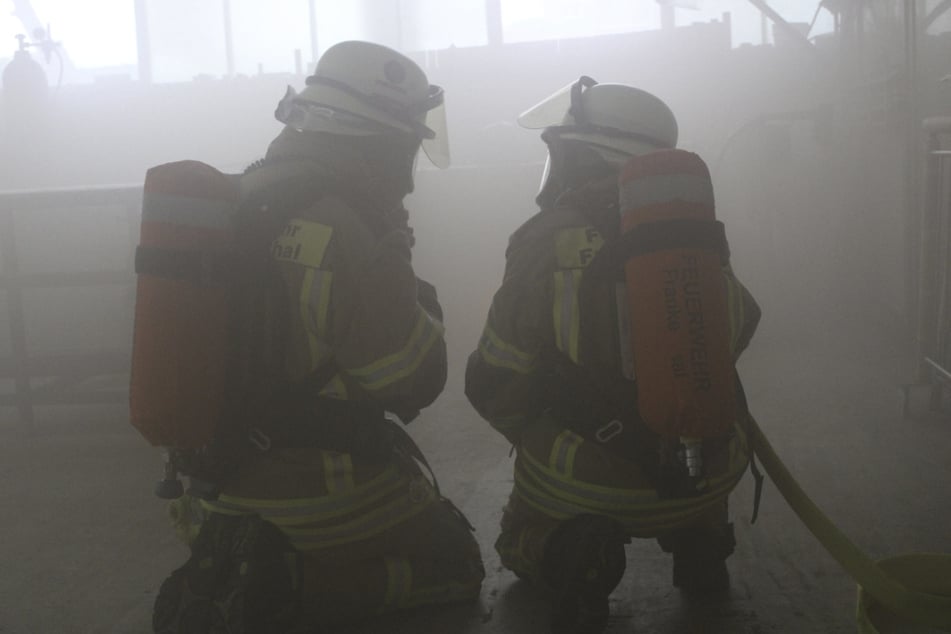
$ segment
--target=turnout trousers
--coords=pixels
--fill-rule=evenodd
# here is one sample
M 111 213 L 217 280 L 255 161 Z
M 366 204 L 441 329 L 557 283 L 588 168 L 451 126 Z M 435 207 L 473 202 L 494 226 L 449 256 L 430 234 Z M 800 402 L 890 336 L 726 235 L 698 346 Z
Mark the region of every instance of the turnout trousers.
M 584 514 L 603 515 L 616 520 L 630 537 L 657 538 L 662 548 L 669 552 L 676 550 L 682 540 L 702 540 L 707 536 L 716 544 L 727 530 L 733 539 L 727 515 L 728 495 L 745 471 L 749 458 L 746 436 L 738 424 L 733 437 L 718 454 L 707 459 L 708 485 L 705 494 L 687 498 L 661 498 L 643 470 L 634 462 L 621 457 L 544 417 L 526 430 L 516 448 L 514 486 L 502 516 L 500 534 L 495 545 L 504 566 L 524 578 L 537 580 L 548 537 L 562 521 Z
M 465 518 L 447 499 L 440 497 L 413 459 L 399 454 L 384 464 L 362 462 L 352 454 L 314 449 L 284 449 L 256 456 L 244 466 L 213 502 L 184 497 L 170 505 L 171 518 L 179 535 L 187 542 L 193 542 L 209 514 L 257 515 L 279 528 L 295 552 L 295 582 L 299 596 L 299 627 L 358 621 L 371 616 L 419 606 L 475 600 L 479 595 L 484 573 L 479 547 Z

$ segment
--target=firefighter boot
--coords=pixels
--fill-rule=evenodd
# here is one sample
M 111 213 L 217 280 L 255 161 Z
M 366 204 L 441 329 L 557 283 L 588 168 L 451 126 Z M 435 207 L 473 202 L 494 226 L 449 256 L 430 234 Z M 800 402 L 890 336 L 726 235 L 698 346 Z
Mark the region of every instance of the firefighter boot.
M 256 516 L 231 517 L 212 513 L 204 523 L 192 547 L 191 558 L 162 584 L 153 609 L 153 630 L 157 634 L 269 634 L 288 631 L 292 625 L 298 608 L 296 569 L 296 554 L 278 528 Z
M 542 564 L 542 576 L 554 589 L 551 629 L 553 634 L 595 634 L 603 631 L 607 624 L 609 613 L 608 597 L 623 576 L 626 563 L 624 546 L 629 540 L 619 524 L 608 517 L 596 515 L 581 515 L 561 523 L 547 540 Z
M 673 585 L 687 595 L 698 596 L 706 596 L 722 594 L 729 590 L 730 582 L 726 560 L 735 550 L 735 538 L 732 524 L 726 524 L 716 529 L 687 528 L 658 540 L 665 551 L 673 554 Z

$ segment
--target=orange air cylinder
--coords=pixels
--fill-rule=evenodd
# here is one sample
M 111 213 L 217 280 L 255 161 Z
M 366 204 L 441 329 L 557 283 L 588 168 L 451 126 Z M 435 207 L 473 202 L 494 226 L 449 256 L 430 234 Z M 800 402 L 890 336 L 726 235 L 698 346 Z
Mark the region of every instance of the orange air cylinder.
M 210 277 L 209 256 L 230 252 L 234 246 L 232 217 L 239 191 L 226 175 L 207 165 L 192 160 L 156 166 L 148 171 L 144 186 L 140 244 L 136 255 L 137 289 L 135 308 L 130 393 L 130 421 L 151 444 L 188 449 L 200 448 L 211 439 L 223 412 L 227 375 L 229 307 L 228 290 Z
M 721 268 L 727 258 L 723 224 L 716 221 L 711 179 L 706 165 L 697 154 L 674 149 L 663 150 L 630 159 L 621 170 L 619 184 L 622 241 L 626 244 L 624 266 L 633 353 L 640 414 L 648 426 L 663 437 L 702 438 L 723 434 L 731 428 L 735 417 L 734 365 L 731 351 L 726 282 Z

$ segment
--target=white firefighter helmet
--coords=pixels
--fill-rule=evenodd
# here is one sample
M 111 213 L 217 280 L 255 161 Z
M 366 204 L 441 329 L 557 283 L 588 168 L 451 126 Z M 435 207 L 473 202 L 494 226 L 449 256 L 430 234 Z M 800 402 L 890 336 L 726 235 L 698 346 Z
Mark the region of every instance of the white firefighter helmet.
M 290 86 L 274 114 L 278 120 L 295 129 L 344 135 L 365 136 L 380 134 L 403 133 L 421 140 L 423 149 L 435 166 L 446 167 L 450 163 L 442 88 L 430 84 L 424 72 L 415 62 L 398 52 L 382 45 L 360 41 L 346 41 L 334 45 L 321 56 L 312 75 L 306 79 L 306 88 L 298 94 Z
M 646 91 L 623 84 L 600 84 L 589 77 L 584 76 L 570 84 L 518 116 L 519 125 L 526 128 L 546 128 L 546 137 L 569 141 L 577 141 L 589 146 L 610 161 L 628 158 L 658 149 L 676 147 L 678 132 L 677 121 L 671 110 L 661 99 Z
M 583 76 L 521 114 L 517 120 L 522 127 L 533 129 L 545 128 L 541 138 L 548 144 L 549 152 L 536 201 L 543 206 L 551 203 L 565 185 L 575 168 L 571 164 L 571 156 L 578 156 L 580 147 L 592 151 L 609 165 L 618 168 L 631 157 L 656 150 L 676 147 L 678 132 L 677 120 L 667 105 L 651 93 L 624 84 L 600 84 L 589 77 Z

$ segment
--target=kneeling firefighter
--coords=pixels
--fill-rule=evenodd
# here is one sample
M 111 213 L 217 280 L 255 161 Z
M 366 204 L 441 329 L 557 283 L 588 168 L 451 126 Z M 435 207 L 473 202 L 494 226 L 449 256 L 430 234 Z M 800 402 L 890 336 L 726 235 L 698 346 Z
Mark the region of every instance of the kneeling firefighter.
M 438 167 L 448 164 L 441 91 L 411 59 L 381 45 L 351 41 L 328 48 L 300 95 L 290 88 L 274 114 L 285 126 L 262 158 L 240 175 L 225 175 L 203 164 L 188 161 L 153 168 L 146 179 L 132 377 L 132 423 L 155 445 L 170 447 L 169 471 L 191 475 L 191 489 L 170 504 L 173 522 L 191 547 L 191 558 L 162 584 L 153 613 L 154 630 L 161 633 L 330 631 L 326 627 L 404 608 L 477 599 L 484 574 L 479 548 L 468 522 L 449 500 L 441 496 L 418 448 L 386 411 L 407 423 L 441 394 L 448 372 L 441 311 L 433 286 L 416 278 L 411 263 L 412 232 L 402 200 L 413 188 L 414 162 L 421 145 Z
M 633 537 L 653 537 L 673 558 L 673 584 L 689 594 L 726 590 L 729 580 L 725 561 L 735 547 L 726 499 L 750 461 L 734 364 L 752 336 L 761 315 L 757 304 L 732 273 L 722 225 L 714 220 L 712 185 L 706 166 L 697 155 L 676 149 L 677 123 L 670 109 L 656 96 L 623 84 L 600 84 L 586 76 L 519 116 L 523 127 L 541 128 L 550 155 L 537 201 L 541 210 L 510 237 L 503 281 L 494 297 L 478 348 L 468 357 L 466 395 L 480 414 L 515 446 L 514 488 L 504 511 L 496 547 L 503 564 L 521 577 L 536 580 L 554 592 L 552 632 L 599 632 L 608 624 L 608 597 L 622 578 L 626 563 L 624 545 Z

